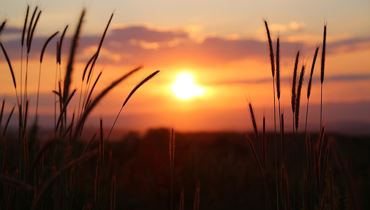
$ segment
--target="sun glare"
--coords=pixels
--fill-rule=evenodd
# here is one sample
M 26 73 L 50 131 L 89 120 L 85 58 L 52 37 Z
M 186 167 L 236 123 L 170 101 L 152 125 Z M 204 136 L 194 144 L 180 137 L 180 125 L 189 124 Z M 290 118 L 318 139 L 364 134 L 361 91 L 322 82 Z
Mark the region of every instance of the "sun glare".
M 177 73 L 176 79 L 172 86 L 172 90 L 175 96 L 180 99 L 185 100 L 186 100 L 204 95 L 204 88 L 195 83 L 194 78 L 192 74 L 188 72 L 183 72 L 178 74 Z

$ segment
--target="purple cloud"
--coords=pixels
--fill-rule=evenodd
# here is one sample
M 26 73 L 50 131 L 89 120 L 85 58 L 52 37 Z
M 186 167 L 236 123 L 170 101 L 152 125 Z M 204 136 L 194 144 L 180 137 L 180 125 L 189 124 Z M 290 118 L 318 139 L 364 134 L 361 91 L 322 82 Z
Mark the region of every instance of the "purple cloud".
M 121 65 L 122 63 L 131 64 L 145 64 L 149 65 L 179 62 L 188 62 L 200 64 L 216 64 L 230 62 L 248 58 L 259 59 L 265 58 L 268 55 L 266 42 L 260 40 L 247 38 L 235 39 L 229 39 L 219 36 L 207 37 L 201 42 L 197 42 L 191 39 L 187 32 L 179 30 L 162 30 L 140 26 L 126 26 L 128 27 L 115 28 L 110 30 L 104 42 L 103 47 L 104 51 L 99 58 L 99 63 L 104 63 Z M 370 46 L 370 37 L 354 37 L 328 43 L 328 54 L 346 51 L 355 51 Z M 100 38 L 100 34 L 92 35 L 82 36 L 78 50 L 79 53 L 84 52 L 82 56 L 79 54 L 80 61 L 85 61 L 88 57 L 92 55 L 98 44 Z M 282 54 L 282 58 L 292 58 L 298 49 L 312 49 L 316 46 L 311 46 L 303 42 L 292 42 L 283 40 L 281 43 Z M 8 50 L 10 55 L 14 59 L 19 59 L 20 40 L 4 40 L 4 44 Z M 48 37 L 36 36 L 33 41 L 32 56 L 38 57 L 42 46 Z M 15 27 L 6 27 L 3 32 L 10 33 L 20 33 L 20 29 Z M 63 48 L 64 57 L 66 57 L 69 49 L 69 38 L 66 36 L 65 44 Z M 53 41 L 46 52 L 50 54 L 55 54 L 55 44 L 56 40 Z

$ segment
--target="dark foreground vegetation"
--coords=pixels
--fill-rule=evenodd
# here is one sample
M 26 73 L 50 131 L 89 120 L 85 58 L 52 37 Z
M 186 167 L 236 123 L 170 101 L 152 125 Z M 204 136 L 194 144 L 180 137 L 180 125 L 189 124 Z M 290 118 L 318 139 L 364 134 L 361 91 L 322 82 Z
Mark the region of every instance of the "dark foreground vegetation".
M 276 202 L 274 172 L 271 163 L 267 163 L 266 180 L 260 173 L 246 137 L 254 134 L 230 133 L 176 133 L 173 143 L 175 148 L 172 173 L 169 153 L 171 133 L 169 129 L 157 129 L 148 131 L 143 136 L 136 133 L 129 133 L 119 140 L 104 143 L 104 164 L 100 184 L 96 186 L 96 159 L 91 159 L 77 167 L 73 167 L 65 174 L 59 177 L 48 190 L 39 209 L 97 209 L 95 201 L 95 190 L 100 187 L 102 192 L 97 198 L 102 209 L 110 209 L 112 192 L 115 189 L 116 209 L 127 209 L 131 210 L 148 209 L 170 209 L 172 194 L 173 198 L 173 209 L 273 209 Z M 370 147 L 369 137 L 356 137 L 328 134 L 326 138 L 330 139 L 333 150 L 330 160 L 330 173 L 324 178 L 327 185 L 331 185 L 331 191 L 324 194 L 329 198 L 322 209 L 370 209 L 370 204 L 368 198 L 370 194 L 370 158 L 368 154 Z M 286 162 L 290 209 L 302 209 L 309 186 L 306 185 L 304 156 L 305 152 L 303 135 L 286 134 L 287 152 Z M 32 199 L 31 194 L 27 192 L 25 186 L 19 186 L 15 183 L 2 184 L 0 197 L 2 209 L 27 209 Z M 58 153 L 62 152 L 62 145 L 56 145 L 46 154 L 49 159 L 42 160 L 43 174 L 38 174 L 40 178 L 53 175 L 57 170 L 56 166 L 64 160 Z M 19 149 L 13 144 L 9 149 L 9 159 L 7 167 L 9 171 L 15 171 L 19 161 L 17 154 Z M 275 143 L 269 143 L 267 149 L 267 159 L 273 159 Z M 71 149 L 71 153 L 87 147 L 86 142 L 81 142 Z M 90 145 L 91 149 L 99 148 L 99 143 L 95 142 Z M 266 181 L 269 195 L 266 199 L 264 184 Z M 171 192 L 171 176 L 173 176 L 173 195 Z M 269 139 L 273 139 L 273 133 L 265 134 Z M 312 134 L 312 138 L 318 138 L 318 134 Z M 35 148 L 43 147 L 35 144 Z M 256 146 L 257 151 L 262 147 Z M 114 179 L 110 178 L 114 173 Z

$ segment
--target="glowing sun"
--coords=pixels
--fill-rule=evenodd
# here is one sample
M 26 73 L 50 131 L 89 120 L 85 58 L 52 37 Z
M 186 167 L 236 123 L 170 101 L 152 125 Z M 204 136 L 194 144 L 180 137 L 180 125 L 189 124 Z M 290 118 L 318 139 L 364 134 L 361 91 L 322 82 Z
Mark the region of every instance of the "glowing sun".
M 175 96 L 180 99 L 185 100 L 186 100 L 204 95 L 204 88 L 197 84 L 196 83 L 192 74 L 188 72 L 183 72 L 178 74 L 177 74 L 176 78 L 172 86 L 172 90 Z

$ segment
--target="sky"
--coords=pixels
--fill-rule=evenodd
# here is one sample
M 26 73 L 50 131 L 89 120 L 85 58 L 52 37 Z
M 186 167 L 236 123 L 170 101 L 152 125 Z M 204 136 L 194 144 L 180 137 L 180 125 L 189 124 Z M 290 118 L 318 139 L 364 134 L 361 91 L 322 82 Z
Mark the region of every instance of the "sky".
M 251 129 L 248 102 L 252 103 L 255 108 L 258 123 L 262 123 L 262 116 L 266 116 L 268 128 L 272 129 L 273 103 L 270 63 L 263 20 L 268 20 L 274 42 L 279 35 L 281 43 L 282 110 L 287 118 L 287 124 L 291 123 L 290 95 L 291 83 L 295 54 L 299 50 L 302 56 L 301 63 L 310 68 L 315 47 L 321 47 L 323 26 L 326 22 L 328 27 L 327 46 L 326 79 L 324 85 L 324 124 L 334 131 L 360 132 L 370 132 L 370 104 L 370 2 L 366 0 L 290 1 L 255 1 L 235 0 L 231 2 L 224 0 L 143 0 L 127 1 L 113 0 L 101 1 L 97 0 L 31 1 L 0 0 L 0 20 L 7 19 L 7 25 L 0 37 L 12 59 L 16 74 L 20 72 L 20 36 L 27 4 L 40 7 L 43 13 L 35 33 L 33 48 L 30 57 L 30 91 L 30 100 L 34 101 L 37 85 L 38 60 L 41 47 L 47 38 L 57 30 L 62 31 L 65 25 L 69 24 L 63 55 L 62 69 L 65 69 L 70 37 L 73 33 L 82 8 L 87 10 L 78 51 L 76 69 L 73 79 L 75 88 L 79 89 L 82 71 L 85 64 L 95 51 L 98 42 L 111 13 L 114 12 L 114 17 L 103 46 L 95 71 L 94 78 L 103 70 L 102 77 L 95 91 L 109 84 L 114 79 L 137 66 L 144 65 L 143 69 L 109 94 L 94 112 L 89 122 L 91 126 L 96 126 L 99 116 L 109 125 L 118 111 L 126 95 L 144 77 L 157 69 L 162 70 L 159 74 L 140 89 L 125 108 L 117 123 L 119 128 L 141 130 L 154 127 L 172 127 L 182 131 L 215 130 L 232 130 L 243 131 Z M 49 122 L 53 113 L 53 94 L 55 70 L 55 39 L 48 50 L 43 68 L 41 92 L 41 113 L 45 122 Z M 186 100 L 177 97 L 173 90 L 173 84 L 182 72 L 192 75 L 196 86 L 202 89 L 202 93 Z M 320 57 L 315 68 L 308 124 L 310 129 L 318 130 L 320 97 L 319 74 Z M 3 75 L 0 79 L 1 95 L 10 102 L 15 103 L 10 74 L 5 63 L 4 57 L 0 54 L 0 70 Z M 306 73 L 302 96 L 301 119 L 305 117 L 307 83 L 308 78 Z M 78 104 L 77 97 L 71 104 Z M 10 103 L 6 109 L 12 108 Z

